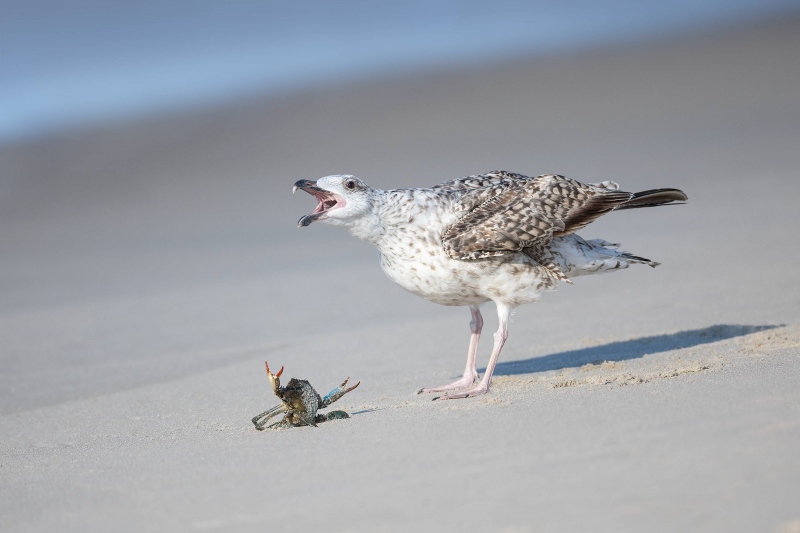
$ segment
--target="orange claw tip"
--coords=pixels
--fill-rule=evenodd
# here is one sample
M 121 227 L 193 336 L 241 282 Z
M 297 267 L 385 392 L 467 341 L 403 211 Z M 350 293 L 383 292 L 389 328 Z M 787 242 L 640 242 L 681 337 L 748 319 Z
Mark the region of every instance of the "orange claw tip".
M 280 377 L 284 369 L 284 366 L 282 366 L 280 370 L 275 374 L 274 373 L 274 377 Z M 270 371 L 267 360 L 266 362 L 265 360 L 266 371 L 269 375 L 270 373 Z

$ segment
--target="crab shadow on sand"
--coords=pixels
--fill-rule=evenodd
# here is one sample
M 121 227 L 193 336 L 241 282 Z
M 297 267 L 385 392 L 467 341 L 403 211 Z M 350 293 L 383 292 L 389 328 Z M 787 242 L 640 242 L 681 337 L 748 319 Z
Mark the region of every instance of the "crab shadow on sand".
M 515 361 L 501 362 L 497 364 L 494 375 L 516 375 L 549 371 L 581 366 L 590 363 L 609 361 L 620 361 L 638 358 L 648 355 L 710 343 L 781 327 L 781 325 L 714 325 L 705 328 L 660 335 L 644 337 L 572 350 Z M 479 371 L 485 372 L 485 368 Z

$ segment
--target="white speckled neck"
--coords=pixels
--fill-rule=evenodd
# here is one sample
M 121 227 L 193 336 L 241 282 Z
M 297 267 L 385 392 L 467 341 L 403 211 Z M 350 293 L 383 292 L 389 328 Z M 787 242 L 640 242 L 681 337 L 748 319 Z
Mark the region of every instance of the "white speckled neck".
M 371 243 L 379 247 L 379 243 L 385 232 L 385 228 L 383 223 L 381 214 L 386 203 L 386 192 L 379 189 L 370 189 L 370 200 L 371 208 L 368 212 L 357 218 L 350 220 L 343 224 L 353 236 Z

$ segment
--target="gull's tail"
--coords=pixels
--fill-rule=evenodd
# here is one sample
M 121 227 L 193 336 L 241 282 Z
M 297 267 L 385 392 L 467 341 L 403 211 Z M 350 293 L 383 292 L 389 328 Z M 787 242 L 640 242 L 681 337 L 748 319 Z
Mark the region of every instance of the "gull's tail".
M 634 193 L 630 199 L 617 206 L 615 210 L 649 207 L 671 204 L 674 202 L 678 202 L 682 203 L 688 200 L 688 196 L 681 190 L 672 188 L 661 188 L 659 189 L 653 189 Z
M 614 271 L 627 268 L 631 264 L 644 264 L 655 268 L 659 263 L 630 253 L 618 250 L 619 244 L 610 243 L 601 239 L 585 240 L 576 234 L 570 234 L 553 239 L 549 249 L 554 263 L 558 266 L 561 273 L 567 278 L 599 273 Z

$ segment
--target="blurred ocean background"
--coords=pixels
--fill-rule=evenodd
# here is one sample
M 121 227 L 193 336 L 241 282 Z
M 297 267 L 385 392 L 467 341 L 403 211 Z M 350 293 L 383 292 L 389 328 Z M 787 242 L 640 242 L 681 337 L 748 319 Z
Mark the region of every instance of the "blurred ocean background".
M 425 0 L 378 2 L 360 0 L 326 1 L 217 2 L 197 0 L 137 0 L 89 1 L 26 0 L 0 3 L 0 142 L 18 141 L 78 126 L 219 103 L 253 95 L 285 92 L 321 84 L 338 84 L 373 76 L 449 66 L 462 66 L 529 56 L 705 30 L 773 17 L 800 9 L 798 0 L 741 0 L 613 1 Z

